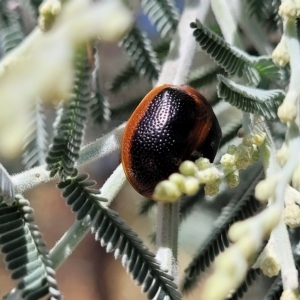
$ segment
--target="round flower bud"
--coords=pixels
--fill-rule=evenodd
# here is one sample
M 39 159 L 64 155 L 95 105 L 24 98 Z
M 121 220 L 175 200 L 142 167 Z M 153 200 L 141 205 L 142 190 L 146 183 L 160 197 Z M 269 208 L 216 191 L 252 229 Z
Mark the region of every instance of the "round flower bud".
M 194 177 L 186 177 L 184 181 L 183 188 L 182 192 L 188 195 L 192 195 L 196 193 L 197 192 L 199 188 L 199 184 L 198 180 Z
M 262 180 L 256 185 L 255 192 L 255 196 L 258 200 L 262 201 L 266 201 L 271 197 L 274 195 L 274 191 L 277 183 L 277 179 L 273 178 L 270 178 Z
M 265 276 L 271 277 L 276 276 L 279 274 L 280 269 L 280 265 L 278 259 L 277 259 L 273 256 L 268 256 L 261 262 L 260 267 L 260 268 Z
M 181 187 L 184 183 L 185 176 L 179 173 L 174 173 L 169 176 L 169 181 L 173 182 L 174 183 L 180 188 L 180 185 Z
M 281 148 L 277 151 L 277 157 L 278 161 L 281 166 L 284 166 L 289 156 L 289 148 L 287 144 L 285 143 L 283 143 Z
M 286 101 L 282 103 L 278 109 L 278 116 L 283 123 L 287 123 L 295 120 L 297 113 L 297 109 L 294 103 L 288 102 Z
M 220 173 L 215 167 L 211 167 L 211 168 L 206 169 L 202 171 L 198 171 L 196 174 L 197 179 L 198 177 L 199 183 L 212 184 L 216 181 L 220 179 L 221 178 L 221 174 Z
M 253 141 L 252 143 L 252 136 L 250 135 L 248 135 L 244 137 L 242 143 L 244 145 L 250 147 L 248 146 L 252 146 Z
M 290 57 L 287 49 L 286 46 L 285 40 L 282 38 L 279 44 L 277 45 L 272 54 L 272 59 L 275 64 L 281 67 L 284 67 L 289 61 Z
M 166 202 L 175 202 L 180 198 L 181 194 L 181 193 L 179 189 L 176 184 L 170 181 L 166 180 L 159 182 L 156 186 L 154 190 L 153 199 L 157 201 Z
M 287 225 L 292 228 L 298 227 L 300 224 L 300 209 L 298 205 L 294 204 L 292 205 L 288 205 L 285 207 L 283 217 L 284 215 L 284 220 L 286 224 Z
M 186 176 L 193 175 L 194 175 L 197 169 L 195 163 L 191 161 L 187 161 L 189 160 L 182 162 L 179 168 L 180 173 Z
M 210 162 L 207 158 L 201 157 L 195 161 L 195 165 L 197 166 L 199 170 L 204 170 L 208 168 L 209 166 L 210 168 Z
M 220 179 L 219 181 L 215 181 L 215 183 L 207 184 L 204 186 L 204 189 L 205 195 L 213 196 L 217 194 L 219 191 Z
M 220 163 L 224 166 L 234 166 L 235 162 L 235 155 L 232 155 L 227 153 L 223 155 L 220 161 Z
M 255 146 L 260 146 L 264 143 L 266 136 L 266 134 L 264 132 L 260 131 L 256 133 L 252 136 L 252 140 L 253 144 L 257 145 Z
M 239 173 L 240 172 L 236 171 L 232 173 L 231 173 L 226 176 L 226 181 L 228 185 L 230 188 L 234 188 L 238 186 L 240 181 L 239 174 Z
M 228 154 L 234 155 L 237 149 L 238 148 L 234 145 L 229 145 L 227 151 Z

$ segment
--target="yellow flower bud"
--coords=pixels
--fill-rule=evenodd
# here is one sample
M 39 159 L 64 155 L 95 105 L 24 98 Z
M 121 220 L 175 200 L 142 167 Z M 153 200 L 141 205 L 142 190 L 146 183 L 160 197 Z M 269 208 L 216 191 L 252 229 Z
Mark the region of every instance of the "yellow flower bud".
M 235 162 L 235 155 L 232 155 L 227 153 L 223 155 L 220 161 L 220 163 L 224 166 L 234 166 Z
M 290 57 L 287 49 L 286 46 L 285 40 L 282 38 L 281 40 L 274 50 L 272 54 L 272 58 L 274 63 L 279 66 L 282 67 L 284 67 L 289 61 Z
M 287 205 L 284 210 L 284 215 L 283 213 L 285 223 L 290 227 L 292 228 L 297 227 L 300 225 L 300 209 L 298 205 L 294 204 L 290 205 Z
M 197 166 L 199 170 L 204 170 L 206 169 L 211 165 L 209 160 L 206 158 L 200 157 L 202 158 L 200 158 L 195 161 L 195 165 Z
M 157 184 L 154 191 L 153 198 L 154 200 L 164 202 L 175 202 L 180 198 L 181 194 L 180 190 L 179 189 L 176 184 L 170 181 L 166 180 L 164 180 Z
M 281 148 L 277 151 L 277 157 L 278 161 L 281 166 L 284 166 L 289 156 L 289 148 L 286 143 L 283 143 Z
M 191 161 L 187 161 L 189 160 L 182 162 L 179 168 L 180 173 L 186 176 L 193 175 L 194 175 L 197 169 L 195 163 Z
M 287 123 L 295 120 L 297 113 L 297 109 L 295 104 L 290 102 L 285 101 L 279 106 L 278 111 L 278 116 L 283 123 Z
M 266 134 L 264 132 L 260 131 L 256 133 L 252 136 L 252 140 L 253 144 L 257 145 L 255 146 L 260 146 L 264 143 L 266 136 Z

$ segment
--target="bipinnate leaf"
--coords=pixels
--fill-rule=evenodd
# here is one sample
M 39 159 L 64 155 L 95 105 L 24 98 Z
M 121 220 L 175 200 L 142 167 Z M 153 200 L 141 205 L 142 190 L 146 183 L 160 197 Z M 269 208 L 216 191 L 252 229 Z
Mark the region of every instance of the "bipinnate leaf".
M 282 102 L 285 96 L 284 91 L 280 90 L 265 90 L 249 87 L 235 83 L 235 82 L 221 75 L 218 76 L 219 81 L 218 88 L 218 96 L 228 102 L 232 105 L 240 109 L 245 112 L 258 114 L 264 117 L 269 120 L 273 120 L 277 119 L 277 111 L 279 106 Z
M 138 285 L 142 285 L 142 291 L 147 294 L 148 299 L 175 300 L 182 299 L 173 278 L 161 269 L 159 264 L 156 260 L 154 254 L 150 252 L 137 235 L 119 216 L 118 213 L 106 207 L 102 204 L 104 199 L 99 196 L 97 191 L 90 188 L 95 182 L 86 179 L 89 177 L 83 173 L 75 178 L 68 179 L 59 183 L 58 187 L 63 189 L 62 195 L 66 198 L 67 202 L 77 214 L 77 218 L 81 219 L 89 213 L 92 221 L 92 231 L 95 235 L 96 240 L 100 241 L 102 246 L 105 247 L 107 252 L 114 252 L 115 258 L 121 258 L 123 265 Z

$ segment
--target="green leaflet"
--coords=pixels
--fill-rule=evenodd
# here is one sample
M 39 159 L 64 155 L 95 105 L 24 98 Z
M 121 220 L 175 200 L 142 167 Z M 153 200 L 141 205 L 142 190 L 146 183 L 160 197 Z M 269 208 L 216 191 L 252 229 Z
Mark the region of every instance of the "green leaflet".
M 245 112 L 252 113 L 256 113 L 263 116 L 269 120 L 273 120 L 277 118 L 277 111 L 278 107 L 282 102 L 285 96 L 284 91 L 280 90 L 265 90 L 248 87 L 238 84 L 228 79 L 221 75 L 218 76 L 219 81 L 218 88 L 218 96 L 222 98 L 229 103 Z
M 157 58 L 156 53 L 153 49 L 150 40 L 147 38 L 145 33 L 141 31 L 138 27 L 134 26 L 124 38 L 122 41 L 122 45 L 125 50 L 129 56 L 132 65 L 141 75 L 145 75 L 150 81 L 155 81 L 158 77 L 159 72 L 160 68 L 160 65 Z
M 32 107 L 32 109 L 30 112 L 30 117 L 29 131 L 27 135 L 26 135 L 24 147 L 23 146 L 22 162 L 26 169 L 27 169 L 44 164 L 45 162 L 47 142 L 47 135 L 45 121 L 45 117 L 41 103 L 40 99 L 37 99 Z
M 54 300 L 63 299 L 58 289 L 55 277 L 55 272 L 51 266 L 51 262 L 41 234 L 37 225 L 34 225 L 33 210 L 29 205 L 29 201 L 25 199 L 20 195 L 17 195 L 15 204 L 9 207 L 5 204 L 0 204 L 0 219 L 1 223 L 0 230 L 1 253 L 5 254 L 5 261 L 7 269 L 11 271 L 11 278 L 19 280 L 16 291 L 19 291 L 21 299 L 38 299 L 47 295 Z
M 230 76 L 236 75 L 239 77 L 246 76 L 246 77 L 252 86 L 258 86 L 263 85 L 264 87 L 268 83 L 267 78 L 270 82 L 275 78 L 280 80 L 280 71 L 278 67 L 274 65 L 274 64 L 270 58 L 262 57 L 252 57 L 239 49 L 230 45 L 204 25 L 197 20 L 196 22 L 192 22 L 190 26 L 194 29 L 193 35 L 203 50 L 214 59 L 216 63 L 226 71 Z
M 113 80 L 110 85 L 109 89 L 114 93 L 120 92 L 123 89 L 127 87 L 133 82 L 137 79 L 138 79 L 140 75 L 139 70 L 136 69 L 133 64 L 129 63 L 128 63 Z M 159 60 L 160 63 L 166 56 L 169 50 L 170 43 L 170 39 L 165 39 L 157 45 L 153 49 L 158 60 Z M 159 77 L 154 78 L 148 77 L 149 80 L 155 80 Z
M 105 246 L 107 252 L 114 252 L 115 258 L 121 257 L 123 265 L 126 269 L 139 284 L 144 286 L 142 292 L 147 293 L 148 299 L 153 299 L 158 293 L 157 299 L 162 299 L 179 300 L 181 296 L 177 289 L 172 277 L 160 269 L 160 265 L 155 259 L 154 254 L 150 252 L 137 235 L 119 216 L 116 212 L 103 206 L 101 202 L 106 201 L 99 196 L 99 191 L 89 188 L 96 183 L 88 179 L 88 174 L 79 174 L 76 178 L 68 179 L 59 183 L 58 188 L 63 189 L 62 196 L 66 198 L 68 204 L 72 206 L 72 210 L 77 213 L 77 219 L 81 220 L 88 214 L 93 222 L 92 231 L 95 235 L 96 240 L 100 241 L 102 246 Z
M 253 83 L 256 86 L 259 82 L 260 79 L 258 73 L 252 65 L 250 59 L 240 50 L 232 46 L 227 43 L 220 37 L 206 27 L 197 20 L 196 22 L 192 22 L 190 26 L 194 29 L 193 33 L 197 42 L 198 42 L 203 50 L 209 55 L 230 75 L 236 75 L 240 77 L 243 75 L 246 75 L 249 81 Z
M 99 54 L 97 50 L 97 47 L 94 47 L 95 51 L 94 59 L 95 61 L 95 67 L 93 71 L 92 78 L 92 87 L 93 91 L 92 96 L 90 108 L 90 113 L 94 123 L 101 124 L 104 122 L 108 122 L 110 119 L 111 115 L 110 104 L 108 100 L 103 94 L 100 87 L 99 72 L 99 65 L 100 67 L 99 59 Z
M 177 11 L 172 0 L 141 0 L 141 4 L 144 11 L 147 15 L 152 24 L 156 27 L 162 38 L 163 37 L 168 36 L 175 32 L 178 22 L 179 16 Z
M 90 71 L 86 51 L 81 49 L 82 50 L 77 52 L 76 59 L 75 77 L 71 99 L 65 103 L 58 118 L 55 135 L 46 159 L 47 167 L 51 172 L 49 176 L 53 177 L 57 172 L 62 179 L 75 173 L 75 163 L 79 155 L 79 152 L 82 142 L 84 130 L 87 119 L 88 108 L 90 101 Z

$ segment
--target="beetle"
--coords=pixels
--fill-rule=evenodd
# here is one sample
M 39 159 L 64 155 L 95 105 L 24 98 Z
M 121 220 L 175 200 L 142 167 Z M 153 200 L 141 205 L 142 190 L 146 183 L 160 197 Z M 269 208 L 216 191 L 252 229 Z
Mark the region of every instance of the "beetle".
M 166 179 L 173 173 L 177 171 L 181 162 L 188 159 L 194 161 L 200 157 L 208 158 L 212 163 L 216 154 L 221 137 L 221 131 L 220 126 L 211 106 L 202 94 L 193 88 L 188 86 L 182 86 L 166 84 L 154 88 L 146 95 L 137 107 L 129 119 L 126 125 L 123 136 L 121 154 L 121 158 L 124 171 L 128 180 L 135 190 L 145 197 L 151 199 L 154 189 L 158 182 Z

